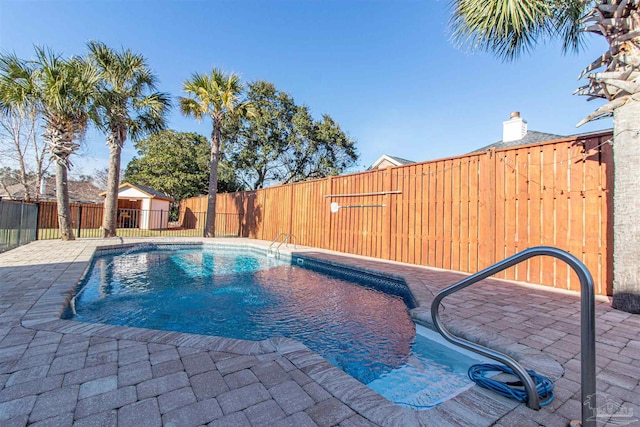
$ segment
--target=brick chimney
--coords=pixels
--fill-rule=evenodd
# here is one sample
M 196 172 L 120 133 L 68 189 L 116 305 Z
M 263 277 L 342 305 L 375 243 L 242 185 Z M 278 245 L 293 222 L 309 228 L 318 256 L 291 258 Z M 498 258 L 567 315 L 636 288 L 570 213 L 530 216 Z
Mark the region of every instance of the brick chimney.
M 505 142 L 516 141 L 522 139 L 527 133 L 527 122 L 522 119 L 519 112 L 512 112 L 510 116 L 510 120 L 503 122 L 503 136 L 502 141 Z

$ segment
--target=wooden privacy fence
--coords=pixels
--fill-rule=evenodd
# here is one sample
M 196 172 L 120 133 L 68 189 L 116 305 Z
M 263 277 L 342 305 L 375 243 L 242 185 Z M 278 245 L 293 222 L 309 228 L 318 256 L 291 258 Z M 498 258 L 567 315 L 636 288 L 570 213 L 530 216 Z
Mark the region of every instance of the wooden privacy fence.
M 531 145 L 474 153 L 468 155 L 268 188 L 255 191 L 217 195 L 217 211 L 242 215 L 242 236 L 271 241 L 279 232 L 294 233 L 298 244 L 348 253 L 471 273 L 475 272 L 528 247 L 547 245 L 567 250 L 582 260 L 593 274 L 598 294 L 610 295 L 612 280 L 612 213 L 613 163 L 610 131 L 577 138 L 569 138 Z M 564 289 L 579 290 L 579 280 L 567 266 L 551 258 L 536 258 L 512 268 L 498 275 L 503 278 L 547 285 Z M 191 211 L 206 211 L 206 196 L 181 201 L 181 221 Z M 331 213 L 331 202 L 338 203 L 340 207 L 336 213 Z
M 74 226 L 80 225 L 86 228 L 98 228 L 102 225 L 103 215 L 103 204 L 81 203 L 70 203 L 70 213 L 71 221 Z M 42 201 L 39 204 L 39 216 L 38 227 L 42 229 L 58 229 L 58 215 L 56 202 Z

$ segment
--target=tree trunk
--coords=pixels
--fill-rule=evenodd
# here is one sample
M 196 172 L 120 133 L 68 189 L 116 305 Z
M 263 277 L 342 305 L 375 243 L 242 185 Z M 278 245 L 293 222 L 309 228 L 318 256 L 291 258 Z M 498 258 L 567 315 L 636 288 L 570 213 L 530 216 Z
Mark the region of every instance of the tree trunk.
M 208 187 L 208 198 L 205 231 L 205 237 L 215 237 L 216 198 L 217 194 L 218 176 L 219 151 L 220 145 L 220 122 L 214 119 L 214 130 L 212 133 L 212 142 L 210 156 L 210 173 Z
M 107 181 L 106 196 L 104 204 L 103 229 L 102 238 L 116 237 L 117 233 L 118 194 L 120 168 L 121 162 L 121 143 L 113 137 L 109 140 L 110 154 L 109 168 Z
M 632 313 L 640 313 L 640 193 L 638 188 L 640 171 L 640 101 L 635 101 L 631 99 L 624 106 L 617 108 L 614 112 L 614 143 L 613 147 L 614 163 L 613 232 L 614 236 L 613 253 L 614 274 L 613 291 L 613 307 L 622 310 Z
M 24 199 L 27 203 L 31 201 L 31 188 L 30 188 L 27 176 L 26 168 L 24 160 L 24 154 L 20 152 L 20 157 L 19 161 L 20 165 L 20 175 L 21 183 L 24 189 Z
M 39 165 L 37 169 L 36 175 L 35 196 L 34 198 L 36 202 L 38 202 L 43 189 L 42 186 L 43 182 L 44 174 L 40 165 Z
M 63 159 L 56 159 L 56 190 L 57 204 L 59 228 L 62 240 L 75 240 L 75 237 L 72 228 L 70 209 L 69 202 L 67 166 Z

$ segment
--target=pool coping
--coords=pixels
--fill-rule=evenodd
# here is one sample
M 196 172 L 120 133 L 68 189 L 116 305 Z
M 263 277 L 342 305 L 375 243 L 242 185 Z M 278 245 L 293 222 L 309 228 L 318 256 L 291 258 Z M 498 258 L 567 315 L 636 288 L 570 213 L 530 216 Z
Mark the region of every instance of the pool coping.
M 114 245 L 112 241 L 100 241 L 85 247 L 75 261 L 81 265 L 76 269 L 77 275 L 68 275 L 64 279 L 55 281 L 25 314 L 21 322 L 23 327 L 36 330 L 76 334 L 86 336 L 129 340 L 189 347 L 203 350 L 225 352 L 240 355 L 263 355 L 275 353 L 285 357 L 335 397 L 369 420 L 380 425 L 397 425 L 408 426 L 428 423 L 434 425 L 490 425 L 521 404 L 474 386 L 432 409 L 419 411 L 400 406 L 391 402 L 330 363 L 300 342 L 287 338 L 273 338 L 256 342 L 220 337 L 73 321 L 60 318 L 96 253 L 105 250 L 139 246 L 148 243 L 174 244 L 181 242 L 255 248 L 264 250 L 269 242 L 233 239 L 179 239 L 171 241 L 159 238 L 146 240 L 142 242 L 124 242 Z M 490 342 L 492 348 L 507 352 L 529 366 L 537 361 L 541 368 L 534 368 L 545 374 L 555 371 L 553 364 L 540 363 L 538 351 L 518 344 L 509 344 L 496 335 L 476 328 L 470 328 L 461 321 L 456 321 L 448 316 L 444 318 L 451 331 L 481 344 Z M 404 280 L 419 305 L 410 311 L 412 318 L 418 323 L 430 327 L 426 306 L 429 296 L 419 284 L 400 275 L 393 275 L 373 269 L 328 259 L 319 258 L 326 263 Z M 317 248 L 286 248 L 280 250 L 285 256 L 318 257 Z M 494 346 L 492 338 L 499 338 Z

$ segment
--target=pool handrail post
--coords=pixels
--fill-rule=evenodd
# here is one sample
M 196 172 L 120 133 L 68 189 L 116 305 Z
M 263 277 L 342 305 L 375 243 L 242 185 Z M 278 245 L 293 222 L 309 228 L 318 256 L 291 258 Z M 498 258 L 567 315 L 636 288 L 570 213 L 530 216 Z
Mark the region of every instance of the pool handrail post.
M 280 232 L 271 242 L 267 250 L 267 255 L 268 255 L 272 252 L 273 246 L 279 240 L 281 236 L 285 236 L 287 234 L 283 232 Z M 276 252 L 274 251 L 274 257 L 276 256 Z M 277 251 L 280 246 L 280 244 L 277 249 L 276 247 L 276 251 Z
M 434 326 L 439 333 L 450 342 L 461 347 L 501 362 L 510 367 L 521 380 L 527 392 L 528 397 L 527 406 L 533 409 L 540 409 L 537 391 L 533 381 L 524 368 L 509 356 L 472 342 L 460 338 L 450 333 L 443 324 L 439 315 L 439 305 L 445 297 L 484 279 L 533 257 L 540 256 L 549 256 L 562 260 L 572 268 L 578 276 L 581 286 L 581 372 L 582 426 L 595 427 L 596 423 L 596 411 L 595 338 L 595 299 L 593 281 L 591 274 L 583 263 L 573 255 L 561 249 L 545 246 L 539 246 L 524 250 L 460 281 L 438 292 L 431 305 L 431 313 Z

